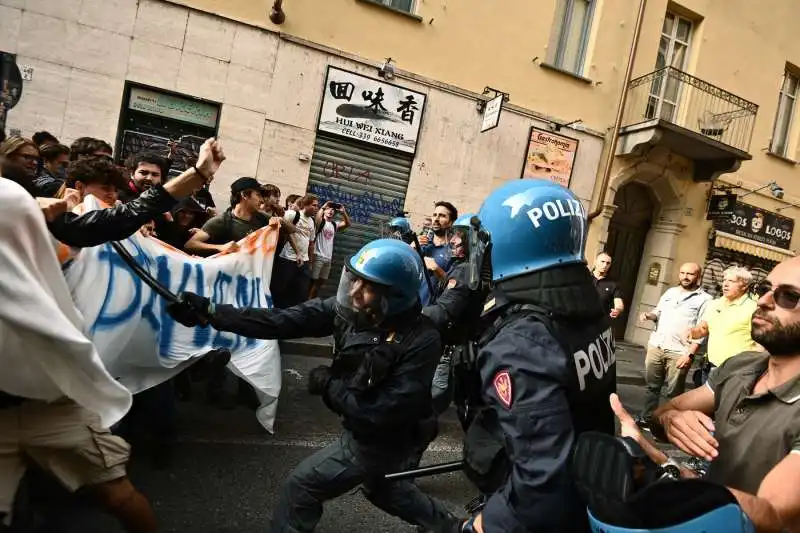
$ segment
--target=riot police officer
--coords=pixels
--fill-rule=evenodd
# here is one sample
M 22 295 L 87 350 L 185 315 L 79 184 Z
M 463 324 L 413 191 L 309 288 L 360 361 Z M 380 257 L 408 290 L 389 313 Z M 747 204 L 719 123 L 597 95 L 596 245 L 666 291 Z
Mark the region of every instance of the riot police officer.
M 478 215 L 482 227 L 490 234 L 491 246 L 489 253 L 494 286 L 483 312 L 488 327 L 479 340 L 478 361 L 486 406 L 471 424 L 464 443 L 468 474 L 488 496 L 482 511 L 463 524 L 462 531 L 544 532 L 588 532 L 585 509 L 569 475 L 568 466 L 575 441 L 587 429 L 614 434 L 614 416 L 607 399 L 615 389 L 615 361 L 612 331 L 608 324 L 584 258 L 587 222 L 583 205 L 570 190 L 547 180 L 512 180 L 494 191 L 484 202 Z
M 431 322 L 422 315 L 418 294 L 424 268 L 417 252 L 397 240 L 380 239 L 366 245 L 345 263 L 336 297 L 325 300 L 315 299 L 284 310 L 245 308 L 214 304 L 207 299 L 191 293 L 184 293 L 169 310 L 175 319 L 187 326 L 209 322 L 216 329 L 256 338 L 281 339 L 335 336 L 335 355 L 332 365 L 313 368 L 308 379 L 309 393 L 321 396 L 326 406 L 342 418 L 344 431 L 339 440 L 302 461 L 283 484 L 273 515 L 272 532 L 312 532 L 322 516 L 324 502 L 363 484 L 368 500 L 387 512 L 430 531 L 450 531 L 454 518 L 442 504 L 424 494 L 409 481 L 386 481 L 384 475 L 407 467 L 419 445 L 419 422 L 431 414 L 430 382 L 441 350 L 440 336 Z
M 450 242 L 452 265 L 440 281 L 434 294 L 434 303 L 423 308 L 423 313 L 431 319 L 441 332 L 444 352 L 434 375 L 432 390 L 435 412 L 440 415 L 449 406 L 451 399 L 455 399 L 458 414 L 463 426 L 468 427 L 472 414 L 472 405 L 479 388 L 474 382 L 476 374 L 474 370 L 475 354 L 473 343 L 476 338 L 481 309 L 488 290 L 487 280 L 482 279 L 478 260 L 471 260 L 471 256 L 482 256 L 488 237 L 472 224 L 475 214 L 463 215 L 454 222 Z

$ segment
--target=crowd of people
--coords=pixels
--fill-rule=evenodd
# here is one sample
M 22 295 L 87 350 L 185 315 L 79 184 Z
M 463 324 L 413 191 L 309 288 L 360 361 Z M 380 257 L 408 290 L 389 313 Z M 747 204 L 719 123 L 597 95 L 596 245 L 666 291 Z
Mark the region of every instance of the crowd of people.
M 699 531 L 800 531 L 800 416 L 800 259 L 785 260 L 754 288 L 743 270 L 728 270 L 721 299 L 710 301 L 698 287 L 699 266 L 690 263 L 680 268 L 679 286 L 664 293 L 657 307 L 639 319 L 658 322 L 647 353 L 649 401 L 639 422 L 623 408 L 616 394 L 616 361 L 612 322 L 624 312 L 624 301 L 607 274 L 613 258 L 603 253 L 590 268 L 585 257 L 587 220 L 583 209 L 555 210 L 560 216 L 530 222 L 545 206 L 581 206 L 573 191 L 547 180 L 510 180 L 492 192 L 476 213 L 462 214 L 450 202 L 437 202 L 429 222 L 418 234 L 405 217 L 392 220 L 393 238 L 373 240 L 346 259 L 335 297 L 317 298 L 321 282 L 329 275 L 335 235 L 350 224 L 345 207 L 310 195 L 288 197 L 282 206 L 278 188 L 244 176 L 231 184 L 230 206 L 219 212 L 207 190 L 225 157 L 220 141 L 208 139 L 188 169 L 169 181 L 170 155 L 134 154 L 122 169 L 114 164 L 112 148 L 100 139 L 80 138 L 67 148 L 42 132 L 34 141 L 12 136 L 0 145 L 0 240 L 5 248 L 0 255 L 0 352 L 5 368 L 23 369 L 27 380 L 0 379 L 0 531 L 11 528 L 17 484 L 31 461 L 72 490 L 88 490 L 132 532 L 157 532 L 156 518 L 146 498 L 128 481 L 125 468 L 130 452 L 125 420 L 144 409 L 163 446 L 169 446 L 169 419 L 163 418 L 176 393 L 166 383 L 134 397 L 106 371 L 82 326 L 51 243 L 53 238 L 72 247 L 94 246 L 142 231 L 188 253 L 203 256 L 236 252 L 240 239 L 269 224 L 279 232 L 270 294 L 274 305 L 263 308 L 238 307 L 185 291 L 166 310 L 185 328 L 211 328 L 253 338 L 335 337 L 332 363 L 314 368 L 307 377 L 308 391 L 342 419 L 342 437 L 302 461 L 283 482 L 272 515 L 271 532 L 311 532 L 321 519 L 325 502 L 361 485 L 370 502 L 426 532 L 586 532 L 606 527 L 622 514 L 626 521 L 615 530 L 680 527 L 695 519 Z M 572 468 L 575 446 L 594 435 L 615 436 L 615 415 L 624 438 L 647 456 L 661 479 L 697 478 L 699 470 L 670 459 L 651 440 L 666 440 L 710 464 L 705 480 L 727 495 L 719 501 L 675 508 L 665 505 L 634 514 L 626 497 L 647 490 L 633 471 L 626 493 L 588 499 Z M 459 516 L 408 480 L 387 478 L 388 473 L 415 467 L 437 433 L 437 417 L 454 402 L 465 431 L 463 469 L 482 495 L 467 516 Z M 226 387 L 225 350 L 212 350 L 192 367 L 207 367 L 211 397 Z M 708 354 L 704 385 L 680 394 L 688 363 L 705 342 Z M 83 214 L 73 210 L 89 194 L 105 207 Z M 667 378 L 670 400 L 658 407 L 658 397 Z M 54 327 L 71 340 L 55 347 Z M 737 509 L 734 521 L 725 504 Z

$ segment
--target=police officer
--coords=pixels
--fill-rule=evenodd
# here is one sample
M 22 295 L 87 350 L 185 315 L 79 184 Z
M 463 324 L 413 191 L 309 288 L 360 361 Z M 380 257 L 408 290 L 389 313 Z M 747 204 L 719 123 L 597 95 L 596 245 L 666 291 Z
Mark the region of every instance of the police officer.
M 312 532 L 322 516 L 324 502 L 363 484 L 368 499 L 378 507 L 410 523 L 434 532 L 449 531 L 455 519 L 442 504 L 424 494 L 409 481 L 386 481 L 384 475 L 407 467 L 419 445 L 418 423 L 431 414 L 430 382 L 441 350 L 440 336 L 431 322 L 422 315 L 418 294 L 423 275 L 422 263 L 416 251 L 395 239 L 380 239 L 366 245 L 345 263 L 336 297 L 325 300 L 315 299 L 287 309 L 242 309 L 227 305 L 217 305 L 195 294 L 185 292 L 169 310 L 175 319 L 187 326 L 207 322 L 217 329 L 255 338 L 278 339 L 335 336 L 335 355 L 332 365 L 313 368 L 308 379 L 308 392 L 320 396 L 329 409 L 341 416 L 345 430 L 339 440 L 301 462 L 283 484 L 274 512 L 271 532 Z
M 608 403 L 609 394 L 615 391 L 615 364 L 613 336 L 584 259 L 587 222 L 582 204 L 570 190 L 548 180 L 512 180 L 496 190 L 485 200 L 478 215 L 482 226 L 491 236 L 490 260 L 494 287 L 483 309 L 488 326 L 479 342 L 478 361 L 486 406 L 471 425 L 464 443 L 468 474 L 488 496 L 484 508 L 461 526 L 463 531 L 522 533 L 588 532 L 587 515 L 568 472 L 569 457 L 579 435 L 589 430 L 614 434 L 614 416 Z
M 434 293 L 433 304 L 423 308 L 423 313 L 431 319 L 441 332 L 444 352 L 434 375 L 432 390 L 435 412 L 440 415 L 450 405 L 451 397 L 455 398 L 459 417 L 465 427 L 469 425 L 468 421 L 472 392 L 479 388 L 471 386 L 475 373 L 473 369 L 475 357 L 473 346 L 483 303 L 486 296 L 487 286 L 481 276 L 477 260 L 471 260 L 471 255 L 481 254 L 486 244 L 486 236 L 471 224 L 474 214 L 466 214 L 457 219 L 452 227 L 452 235 L 449 242 L 452 260 L 451 266 L 441 280 Z

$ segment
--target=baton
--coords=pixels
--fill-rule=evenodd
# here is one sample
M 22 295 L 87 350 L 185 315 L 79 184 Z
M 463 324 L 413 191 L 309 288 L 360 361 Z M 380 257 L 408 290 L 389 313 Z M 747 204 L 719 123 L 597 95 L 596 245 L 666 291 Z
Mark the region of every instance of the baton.
M 431 465 L 414 469 L 385 475 L 384 479 L 388 481 L 396 481 L 419 477 L 423 477 L 458 471 L 463 470 L 465 463 L 464 461 L 455 461 L 457 462 L 444 463 Z
M 111 245 L 117 252 L 123 260 L 134 272 L 138 277 L 162 297 L 170 303 L 174 303 L 178 302 L 178 297 L 156 280 L 150 273 L 137 263 L 124 246 L 117 242 L 110 242 Z

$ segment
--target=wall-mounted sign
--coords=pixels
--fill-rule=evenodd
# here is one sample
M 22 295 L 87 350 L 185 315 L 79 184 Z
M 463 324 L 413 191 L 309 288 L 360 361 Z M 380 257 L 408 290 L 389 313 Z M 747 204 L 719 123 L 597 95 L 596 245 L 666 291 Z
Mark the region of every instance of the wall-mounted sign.
M 735 205 L 732 215 L 725 219 L 715 220 L 714 225 L 715 229 L 754 241 L 785 249 L 790 249 L 794 224 L 794 220 L 760 208 L 738 201 Z
M 650 266 L 648 270 L 647 283 L 650 285 L 656 286 L 660 278 L 661 272 L 661 264 L 657 262 L 653 262 Z
M 707 213 L 706 220 L 717 220 L 730 218 L 734 213 L 737 197 L 735 194 L 719 194 L 717 195 L 712 195 L 709 201 L 708 211 Z
M 218 106 L 204 102 L 162 93 L 146 89 L 133 87 L 130 92 L 129 105 L 130 109 L 211 128 L 216 128 L 219 111 Z
M 530 133 L 528 147 L 522 172 L 522 178 L 533 178 L 548 179 L 567 187 L 569 186 L 579 141 L 545 130 L 532 127 Z
M 329 65 L 326 77 L 323 100 L 317 130 L 411 154 L 416 152 L 418 137 L 426 100 L 425 94 L 338 68 Z
M 501 93 L 498 96 L 487 102 L 484 110 L 481 132 L 485 132 L 497 127 L 499 123 L 502 106 L 505 95 Z

